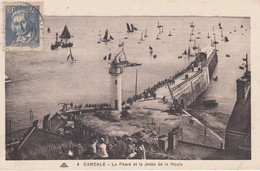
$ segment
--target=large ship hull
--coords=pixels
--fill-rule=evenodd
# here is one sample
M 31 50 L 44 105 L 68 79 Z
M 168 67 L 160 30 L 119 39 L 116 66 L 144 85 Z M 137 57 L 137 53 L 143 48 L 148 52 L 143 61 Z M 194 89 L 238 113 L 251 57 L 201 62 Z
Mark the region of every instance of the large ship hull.
M 191 72 L 191 71 L 186 72 L 179 77 L 183 77 L 183 75 L 188 75 L 188 78 L 183 79 L 179 78 L 178 79 L 184 80 L 179 83 L 174 85 L 170 85 L 170 90 L 173 98 L 178 101 L 178 103 L 182 105 L 184 108 L 188 106 L 193 102 L 194 102 L 199 95 L 205 91 L 206 91 L 210 84 L 210 81 L 213 74 L 215 70 L 218 60 L 217 52 L 214 49 L 211 54 L 208 54 L 208 56 L 203 53 L 197 55 L 196 59 L 205 58 L 206 56 L 207 60 L 202 64 L 202 68 L 198 69 L 199 67 L 196 68 L 197 70 Z

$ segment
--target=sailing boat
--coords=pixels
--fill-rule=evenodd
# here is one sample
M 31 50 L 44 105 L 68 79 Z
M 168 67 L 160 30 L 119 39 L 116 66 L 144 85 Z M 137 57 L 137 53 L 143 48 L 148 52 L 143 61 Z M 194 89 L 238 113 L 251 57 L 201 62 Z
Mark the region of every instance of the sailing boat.
M 172 36 L 171 32 L 170 30 L 168 36 Z
M 119 43 L 118 47 L 119 46 L 120 47 L 124 46 L 124 42 L 122 40 L 122 43 L 120 38 Z
M 187 55 L 187 52 L 185 48 L 185 51 L 181 54 L 186 55 Z
M 192 27 L 191 35 L 194 35 L 193 30 L 194 32 L 194 27 Z
M 67 58 L 67 61 L 71 60 L 70 61 L 71 63 L 75 63 L 76 62 L 76 58 L 75 60 L 72 55 L 71 48 L 70 49 L 70 53 Z
M 241 24 L 241 28 L 243 28 L 243 24 Z
M 108 33 L 108 29 L 106 29 L 105 34 L 102 40 L 100 41 L 105 42 L 109 42 L 110 40 L 114 40 L 114 38 L 110 35 Z
M 191 34 L 190 33 L 190 37 L 189 41 L 191 42 L 192 40 L 191 36 L 193 35 Z
M 5 76 L 5 84 L 8 83 L 12 82 L 11 78 L 10 80 L 9 78 L 6 74 Z
M 144 41 L 143 34 L 143 33 L 142 31 L 140 41 Z
M 148 37 L 146 28 L 145 30 L 145 34 L 144 37 Z
M 161 34 L 161 28 L 160 30 L 161 26 L 159 29 L 159 34 Z
M 223 33 L 221 29 L 221 37 L 223 37 Z
M 213 44 L 215 45 L 219 43 L 219 42 L 216 41 L 216 36 L 214 36 L 214 40 Z
M 69 33 L 67 26 L 65 25 L 64 29 L 61 35 L 60 34 L 61 42 L 61 46 L 62 48 L 71 47 L 73 46 L 73 43 L 69 43 L 67 42 L 69 38 L 70 39 L 72 36 L 70 35 L 70 31 Z M 63 39 L 65 39 L 65 43 L 64 44 Z
M 98 33 L 99 38 L 97 43 L 101 43 L 102 39 L 101 36 L 102 38 L 101 30 L 99 30 L 99 35 Z
M 50 33 L 51 31 L 49 27 L 48 26 L 47 32 Z
M 103 60 L 111 60 L 112 53 L 109 53 L 109 55 L 106 55 L 104 58 L 103 56 Z
M 119 60 L 121 65 L 124 67 L 128 67 L 139 66 L 143 64 L 141 63 L 132 63 L 127 60 L 125 53 L 124 48 L 122 48 L 119 53 L 118 53 L 114 56 L 117 57 L 119 56 Z M 123 54 L 125 58 L 124 60 L 121 60 L 121 55 Z
M 222 29 L 221 23 L 217 24 L 219 25 L 219 29 Z
M 159 24 L 159 20 L 158 23 L 157 28 L 163 27 L 163 26 Z
M 224 42 L 228 42 L 229 40 L 227 36 L 224 37 Z
M 193 23 L 194 22 L 191 22 L 190 27 L 194 28 L 195 27 Z
M 154 53 L 153 52 L 153 48 L 150 46 L 149 45 L 150 54 Z
M 215 35 L 214 29 L 214 25 L 213 28 L 213 35 Z
M 198 48 L 196 45 L 196 39 L 194 39 L 194 43 L 193 50 L 199 49 Z
M 130 28 L 130 26 L 127 22 L 126 24 L 127 28 L 127 32 L 133 32 L 137 30 L 136 26 L 135 28 L 133 24 L 132 23 Z
M 208 34 L 207 38 L 210 38 L 209 33 Z
M 159 34 L 157 34 L 157 36 L 156 40 L 160 40 Z

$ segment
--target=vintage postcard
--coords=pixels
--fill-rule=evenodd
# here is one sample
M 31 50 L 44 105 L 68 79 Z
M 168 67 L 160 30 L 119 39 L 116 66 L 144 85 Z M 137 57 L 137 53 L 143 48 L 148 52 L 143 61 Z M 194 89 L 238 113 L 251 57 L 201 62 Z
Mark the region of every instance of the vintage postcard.
M 5 82 L 0 89 L 3 93 L 1 104 L 1 136 L 2 142 L 0 169 L 28 170 L 33 169 L 59 170 L 70 169 L 113 169 L 140 169 L 144 170 L 163 169 L 260 169 L 259 161 L 259 116 L 257 112 L 258 105 L 255 99 L 260 85 L 257 70 L 259 60 L 256 51 L 260 37 L 258 32 L 259 26 L 259 10 L 260 2 L 252 0 L 247 3 L 240 1 L 197 1 L 196 5 L 188 1 L 118 1 L 114 0 L 104 1 L 57 1 L 28 1 L 2 1 L 2 56 L 0 65 L 5 75 Z M 190 10 L 183 10 L 184 5 Z

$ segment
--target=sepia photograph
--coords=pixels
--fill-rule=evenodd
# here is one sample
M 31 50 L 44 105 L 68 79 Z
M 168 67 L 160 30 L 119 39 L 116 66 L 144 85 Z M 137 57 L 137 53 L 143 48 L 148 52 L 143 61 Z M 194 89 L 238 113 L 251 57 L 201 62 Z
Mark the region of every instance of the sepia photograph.
M 252 161 L 251 76 L 251 27 L 254 20 L 248 15 L 233 16 L 191 15 L 102 15 L 46 15 L 42 9 L 46 8 L 45 3 L 3 2 L 4 12 L 4 33 L 5 93 L 5 133 L 5 161 L 63 161 L 74 160 L 87 162 L 92 167 L 94 161 L 120 160 L 125 161 L 180 161 L 185 160 L 202 161 L 248 161 Z M 68 167 L 67 162 L 59 162 L 58 167 Z

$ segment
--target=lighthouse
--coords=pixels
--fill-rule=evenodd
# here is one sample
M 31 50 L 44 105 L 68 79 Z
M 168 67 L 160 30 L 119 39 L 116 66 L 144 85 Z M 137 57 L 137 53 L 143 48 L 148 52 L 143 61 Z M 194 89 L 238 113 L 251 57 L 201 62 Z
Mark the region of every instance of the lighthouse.
M 121 64 L 120 63 L 120 59 L 117 54 L 110 65 L 109 72 L 109 73 L 111 76 L 111 105 L 113 109 L 118 110 L 122 110 L 122 100 L 121 83 L 121 75 L 123 72 L 123 68 Z

